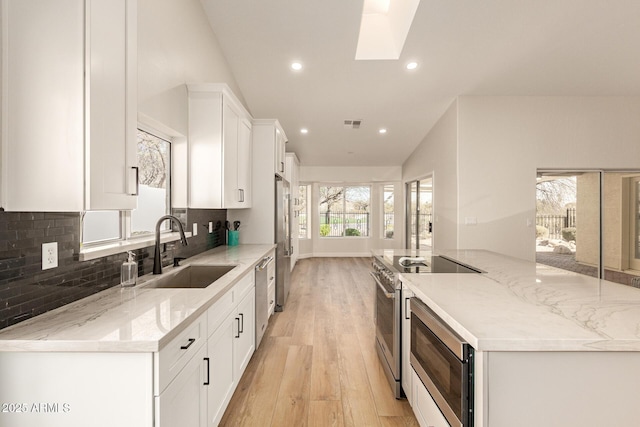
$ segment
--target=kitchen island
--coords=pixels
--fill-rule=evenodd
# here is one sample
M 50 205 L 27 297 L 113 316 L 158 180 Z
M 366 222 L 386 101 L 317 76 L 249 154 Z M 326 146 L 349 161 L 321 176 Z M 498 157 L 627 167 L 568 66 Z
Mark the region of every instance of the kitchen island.
M 475 426 L 575 426 L 636 425 L 640 416 L 640 407 L 636 404 L 637 386 L 640 382 L 640 290 L 626 286 L 481 250 L 458 250 L 439 253 L 486 272 L 481 274 L 401 274 L 401 281 L 436 314 L 475 349 L 475 412 L 474 416 Z M 417 254 L 405 251 L 378 251 L 376 255 L 386 257 Z
M 158 276 L 142 276 L 134 288 L 114 287 L 0 331 L 0 426 L 109 426 L 206 425 L 219 420 L 255 348 L 254 313 L 255 309 L 254 268 L 268 254 L 273 251 L 274 245 L 240 245 L 233 247 L 219 247 L 190 258 L 180 267 L 166 269 L 164 275 L 191 265 L 219 265 L 235 267 L 205 288 L 154 288 L 150 286 Z

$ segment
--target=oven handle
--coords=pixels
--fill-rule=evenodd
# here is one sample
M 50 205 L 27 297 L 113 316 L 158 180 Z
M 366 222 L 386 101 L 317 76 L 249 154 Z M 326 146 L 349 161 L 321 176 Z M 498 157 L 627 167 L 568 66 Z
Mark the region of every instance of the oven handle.
M 393 293 L 389 293 L 378 279 L 373 272 L 370 272 L 370 274 L 373 278 L 377 284 L 379 288 L 383 291 L 384 295 L 389 299 L 395 299 L 395 292 Z

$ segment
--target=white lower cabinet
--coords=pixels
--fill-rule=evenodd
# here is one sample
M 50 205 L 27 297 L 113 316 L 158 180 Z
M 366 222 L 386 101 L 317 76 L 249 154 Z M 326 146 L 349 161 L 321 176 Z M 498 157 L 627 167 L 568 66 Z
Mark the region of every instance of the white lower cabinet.
M 203 380 L 206 376 L 205 356 L 207 348 L 203 345 L 176 377 L 156 399 L 156 427 L 173 427 L 195 427 L 206 426 L 207 414 L 207 390 Z
M 215 302 L 204 314 L 157 354 L 157 368 L 156 383 L 161 391 L 156 397 L 155 420 L 155 427 L 173 427 L 212 426 L 218 425 L 243 373 L 247 366 L 255 350 L 255 279 L 252 271 L 238 281 L 235 286 Z M 172 372 L 174 376 L 168 376 L 165 372 Z M 176 352 L 178 348 L 183 352 Z
M 428 391 L 413 369 L 411 369 L 412 381 L 412 391 L 413 403 L 412 408 L 420 426 L 423 427 L 450 427 L 450 425 L 442 414 Z
M 84 427 L 88 425 L 99 427 L 201 427 L 218 425 L 231 398 L 255 350 L 255 277 L 252 269 L 214 303 L 209 309 L 156 352 L 122 353 L 112 352 L 0 352 L 0 426 L 41 427 Z
M 208 397 L 209 423 L 214 426 L 218 425 L 244 371 L 255 349 L 255 287 L 251 287 L 241 295 L 242 299 L 234 311 L 223 320 L 208 340 L 208 359 L 209 373 L 207 389 Z
M 235 332 L 235 313 L 228 316 L 214 333 L 209 337 L 208 342 L 209 374 L 209 383 L 207 387 L 208 417 L 212 425 L 217 425 L 222 417 L 234 391 L 236 382 L 233 370 L 229 367 L 233 366 L 233 348 Z
M 152 426 L 154 417 L 153 372 L 153 358 L 151 353 L 49 352 L 0 352 L 0 426 L 45 427 L 131 427 Z
M 273 315 L 275 310 L 275 297 L 276 289 L 275 282 L 276 284 L 275 275 L 275 250 L 269 254 L 274 258 L 274 262 L 270 263 L 267 268 L 268 282 L 267 298 L 268 304 L 268 310 L 269 316 Z
M 403 284 L 402 287 L 402 303 L 401 312 L 402 316 L 401 333 L 401 341 L 402 345 L 401 352 L 401 385 L 409 404 L 413 406 L 412 391 L 412 369 L 410 363 L 411 341 L 411 317 L 410 298 L 413 297 L 413 293 L 409 290 L 407 286 Z
M 270 284 L 268 288 L 268 312 L 270 316 L 274 314 L 275 310 L 275 281 L 274 283 Z
M 255 350 L 255 288 L 252 288 L 250 292 L 245 295 L 239 304 L 236 319 L 239 319 L 239 328 L 236 332 L 234 344 L 234 350 L 233 367 L 234 373 L 238 373 L 238 380 L 246 368 Z

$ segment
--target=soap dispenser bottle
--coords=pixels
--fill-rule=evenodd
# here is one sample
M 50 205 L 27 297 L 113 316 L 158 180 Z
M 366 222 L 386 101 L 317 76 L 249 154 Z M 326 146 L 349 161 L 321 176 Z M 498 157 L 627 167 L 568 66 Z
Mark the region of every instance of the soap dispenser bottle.
M 121 286 L 126 287 L 135 286 L 137 279 L 137 264 L 134 260 L 135 255 L 132 251 L 128 251 L 128 259 L 122 264 L 121 271 Z

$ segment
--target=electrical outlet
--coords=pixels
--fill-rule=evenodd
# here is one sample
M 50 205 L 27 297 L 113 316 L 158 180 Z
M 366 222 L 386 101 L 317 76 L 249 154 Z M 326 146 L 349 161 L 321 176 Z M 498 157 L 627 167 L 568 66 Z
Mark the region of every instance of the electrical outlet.
M 192 236 L 197 236 L 198 232 L 197 227 L 197 223 L 193 223 L 193 229 Z
M 48 243 L 43 243 L 42 248 L 42 270 L 54 268 L 58 266 L 58 246 L 57 242 L 52 242 Z
M 213 223 L 211 220 L 208 224 L 209 229 L 209 233 L 212 233 L 213 231 Z

